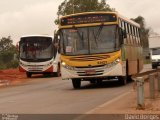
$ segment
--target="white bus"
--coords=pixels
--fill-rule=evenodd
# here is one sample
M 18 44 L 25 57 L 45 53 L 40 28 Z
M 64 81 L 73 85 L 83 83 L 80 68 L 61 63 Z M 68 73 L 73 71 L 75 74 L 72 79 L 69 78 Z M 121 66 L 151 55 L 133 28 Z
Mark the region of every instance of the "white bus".
M 42 74 L 44 75 L 53 74 L 56 76 L 60 76 L 60 63 L 59 65 L 60 60 L 60 56 L 58 52 L 57 48 L 54 47 L 54 40 L 52 36 L 42 35 L 31 35 L 27 36 L 24 36 L 20 38 L 19 47 L 19 53 L 20 57 L 19 64 L 19 71 L 24 72 L 26 72 L 27 77 L 31 78 L 32 74 Z

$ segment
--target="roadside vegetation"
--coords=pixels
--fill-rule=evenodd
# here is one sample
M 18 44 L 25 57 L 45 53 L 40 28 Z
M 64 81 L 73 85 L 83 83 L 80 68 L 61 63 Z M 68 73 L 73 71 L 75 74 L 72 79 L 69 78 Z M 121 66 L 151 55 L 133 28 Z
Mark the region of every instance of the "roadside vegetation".
M 18 56 L 18 50 L 17 50 L 15 45 L 13 45 L 13 41 L 10 36 L 6 37 L 2 37 L 0 40 L 0 67 L 1 71 L 3 69 L 13 68 L 17 68 L 18 66 L 18 59 L 17 54 Z

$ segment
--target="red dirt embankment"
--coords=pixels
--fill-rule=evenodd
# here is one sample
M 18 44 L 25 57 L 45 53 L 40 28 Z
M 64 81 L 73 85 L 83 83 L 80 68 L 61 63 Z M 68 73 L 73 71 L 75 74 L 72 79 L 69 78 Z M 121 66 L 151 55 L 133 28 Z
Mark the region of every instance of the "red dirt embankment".
M 25 73 L 19 72 L 19 69 L 8 69 L 4 70 L 0 70 L 0 82 L 5 82 L 5 81 L 9 82 L 13 83 L 11 82 L 17 81 L 21 81 L 21 80 L 26 78 L 26 77 Z

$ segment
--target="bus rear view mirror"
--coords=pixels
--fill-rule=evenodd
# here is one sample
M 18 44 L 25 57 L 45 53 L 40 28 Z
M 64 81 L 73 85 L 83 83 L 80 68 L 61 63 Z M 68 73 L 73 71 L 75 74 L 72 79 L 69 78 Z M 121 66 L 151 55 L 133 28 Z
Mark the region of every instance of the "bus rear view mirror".
M 123 38 L 127 38 L 127 34 L 125 30 L 123 30 Z
M 59 48 L 59 43 L 54 43 L 54 47 L 57 48 Z
M 124 43 L 123 40 L 124 42 L 123 37 L 123 32 L 122 28 L 119 28 L 119 32 L 120 44 L 122 44 Z
M 60 40 L 60 31 L 55 31 L 54 34 L 54 46 L 55 48 L 59 48 Z

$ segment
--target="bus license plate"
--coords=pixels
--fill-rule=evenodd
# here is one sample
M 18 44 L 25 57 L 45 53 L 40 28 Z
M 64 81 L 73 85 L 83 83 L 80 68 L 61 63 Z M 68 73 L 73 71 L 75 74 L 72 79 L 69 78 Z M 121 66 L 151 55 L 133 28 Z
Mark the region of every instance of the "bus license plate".
M 94 70 L 87 70 L 84 72 L 88 75 L 95 74 L 97 72 Z

